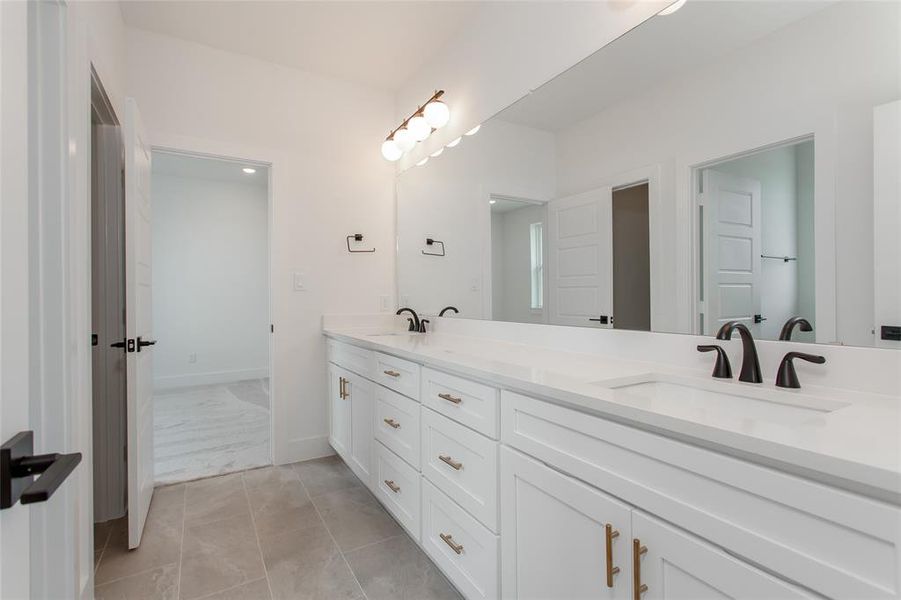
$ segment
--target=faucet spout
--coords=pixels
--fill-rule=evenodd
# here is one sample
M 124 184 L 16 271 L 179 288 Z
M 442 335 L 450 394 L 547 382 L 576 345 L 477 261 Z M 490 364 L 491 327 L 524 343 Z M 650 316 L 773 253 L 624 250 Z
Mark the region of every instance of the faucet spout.
M 741 338 L 743 351 L 741 371 L 739 378 L 740 381 L 751 383 L 760 383 L 763 381 L 755 344 L 751 333 L 747 326 L 738 321 L 729 321 L 724 324 L 718 332 L 716 338 L 719 340 L 730 340 L 732 336 L 733 331 L 738 331 Z
M 410 331 L 419 332 L 421 324 L 420 319 L 416 312 L 412 308 L 404 307 L 396 310 L 396 315 L 400 315 L 407 311 L 412 317 L 412 321 L 408 329 Z

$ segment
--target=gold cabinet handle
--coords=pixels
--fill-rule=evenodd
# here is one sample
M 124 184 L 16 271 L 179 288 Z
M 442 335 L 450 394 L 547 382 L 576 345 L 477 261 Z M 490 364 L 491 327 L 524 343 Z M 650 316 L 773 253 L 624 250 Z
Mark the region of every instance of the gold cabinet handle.
M 347 399 L 346 385 L 347 381 L 344 377 L 339 377 L 339 395 L 341 399 Z
M 400 373 L 392 370 L 384 370 L 383 373 L 388 376 L 396 378 L 400 376 Z
M 440 398 L 455 404 L 459 404 L 462 402 L 462 398 L 455 397 L 448 393 L 439 393 L 438 396 Z
M 392 419 L 388 418 L 383 419 L 383 420 L 386 424 L 394 429 L 398 429 L 400 426 L 400 424 Z
M 394 481 L 390 480 L 384 480 L 384 482 L 389 489 L 391 489 L 392 492 L 397 493 L 400 491 L 400 486 L 397 485 Z
M 454 469 L 458 471 L 462 469 L 463 465 L 462 463 L 454 461 L 451 456 L 439 455 L 439 459 L 450 466 Z
M 605 524 L 606 569 L 606 582 L 608 588 L 612 588 L 614 575 L 620 573 L 620 568 L 613 565 L 613 540 L 620 535 L 618 531 L 613 528 L 611 524 Z
M 641 583 L 641 557 L 648 552 L 647 546 L 642 546 L 640 540 L 636 538 L 633 541 L 633 600 L 641 600 L 641 594 L 647 591 L 647 585 Z
M 452 537 L 452 535 L 440 533 L 440 538 L 458 555 L 462 554 L 464 548 L 463 545 L 455 543 Z

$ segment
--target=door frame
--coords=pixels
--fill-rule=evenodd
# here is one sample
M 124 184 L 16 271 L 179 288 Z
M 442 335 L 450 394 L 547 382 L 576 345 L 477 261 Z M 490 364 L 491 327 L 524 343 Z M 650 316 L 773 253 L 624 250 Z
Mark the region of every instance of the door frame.
M 737 130 L 724 137 L 728 142 L 710 146 L 703 151 L 677 154 L 675 158 L 675 218 L 672 224 L 676 237 L 675 252 L 675 290 L 676 316 L 675 331 L 697 335 L 700 330 L 700 320 L 696 310 L 699 298 L 699 261 L 697 240 L 699 235 L 699 214 L 696 195 L 698 171 L 713 163 L 744 155 L 756 149 L 760 150 L 812 137 L 815 141 L 814 163 L 815 211 L 814 239 L 817 262 L 815 266 L 816 324 L 815 338 L 817 343 L 837 342 L 835 212 L 836 123 L 834 115 L 826 111 L 813 111 L 790 123 L 771 122 L 765 128 L 752 131 Z
M 836 260 L 834 184 L 833 156 L 828 141 L 822 143 L 824 156 L 820 155 L 821 141 L 817 132 L 808 132 L 778 141 L 704 159 L 687 166 L 691 205 L 687 216 L 680 211 L 677 215 L 677 226 L 688 227 L 692 233 L 687 237 L 690 253 L 690 290 L 681 290 L 680 299 L 689 298 L 690 328 L 687 332 L 696 335 L 705 335 L 701 330 L 700 289 L 703 279 L 700 264 L 703 249 L 700 226 L 701 210 L 700 188 L 702 171 L 722 163 L 809 141 L 814 142 L 814 253 L 816 258 L 815 269 L 815 343 L 832 343 L 837 341 L 836 284 Z M 819 173 L 820 168 L 829 169 L 828 173 Z
M 247 166 L 266 168 L 268 173 L 267 190 L 267 245 L 266 249 L 267 265 L 267 300 L 268 320 L 270 327 L 268 350 L 269 402 L 270 415 L 269 424 L 269 464 L 276 464 L 276 439 L 277 409 L 275 399 L 276 384 L 275 377 L 275 343 L 272 278 L 272 266 L 274 218 L 274 196 L 273 192 L 274 166 L 271 157 L 243 158 L 238 156 L 241 152 L 234 153 L 234 149 L 216 148 L 182 139 L 174 139 L 162 144 L 150 143 L 152 152 L 166 153 L 166 154 L 231 162 Z

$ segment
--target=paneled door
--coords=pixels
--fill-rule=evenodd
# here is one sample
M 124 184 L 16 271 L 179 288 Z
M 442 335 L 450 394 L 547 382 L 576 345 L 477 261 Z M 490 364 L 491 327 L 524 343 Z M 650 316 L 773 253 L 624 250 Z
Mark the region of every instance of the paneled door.
M 548 205 L 548 226 L 549 320 L 550 324 L 612 328 L 612 188 L 605 187 L 580 194 L 553 200 Z
M 712 600 L 723 599 L 772 600 L 816 598 L 801 589 L 770 575 L 675 527 L 637 510 L 632 511 L 632 540 L 623 540 L 630 544 L 634 566 L 633 595 L 643 600 L 696 599 Z
M 504 598 L 543 600 L 553 598 L 574 600 L 585 599 L 631 599 L 630 527 L 631 512 L 628 506 L 599 491 L 506 447 L 501 447 L 501 499 L 502 589 Z
M 704 234 L 703 252 L 704 276 L 704 334 L 713 335 L 726 321 L 735 320 L 745 323 L 757 337 L 760 333 L 761 305 L 761 188 L 759 181 L 706 169 L 703 173 L 703 192 L 701 198 Z
M 351 403 L 346 393 L 345 389 L 348 384 L 349 373 L 329 362 L 328 366 L 329 390 L 329 407 L 330 425 L 329 442 L 333 449 L 345 460 L 349 460 L 351 448 Z
M 351 412 L 351 448 L 350 465 L 352 469 L 362 481 L 371 487 L 373 428 L 373 383 L 357 375 L 348 374 L 348 382 L 345 387 L 346 393 L 349 397 Z
M 152 393 L 152 347 L 154 343 L 152 331 L 152 240 L 150 183 L 151 179 L 151 151 L 135 101 L 127 97 L 125 111 L 124 135 L 125 155 L 125 194 L 126 328 L 128 503 L 129 548 L 136 548 L 140 543 L 154 488 L 153 402 Z

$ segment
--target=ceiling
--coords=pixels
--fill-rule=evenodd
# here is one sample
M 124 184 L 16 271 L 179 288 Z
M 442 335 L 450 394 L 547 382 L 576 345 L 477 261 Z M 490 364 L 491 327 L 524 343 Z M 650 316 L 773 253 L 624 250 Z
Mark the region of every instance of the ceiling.
M 723 56 L 832 4 L 834 0 L 811 0 L 803 2 L 787 2 L 783 0 L 761 0 L 705 1 L 689 0 L 681 9 L 672 15 L 654 17 L 541 87 L 497 115 L 502 120 L 549 131 L 558 131 L 576 124 L 644 90 Z
M 458 31 L 480 6 L 480 2 L 458 1 L 357 1 L 187 0 L 171 1 L 147 0 L 120 0 L 123 21 L 129 26 L 171 36 L 275 63 L 390 91 L 396 90 Z
M 162 151 L 153 151 L 152 162 L 152 170 L 153 174 L 202 179 L 224 182 L 247 184 L 262 187 L 268 186 L 268 166 L 253 163 L 189 155 Z M 255 173 L 247 174 L 241 170 L 246 167 L 255 169 Z

